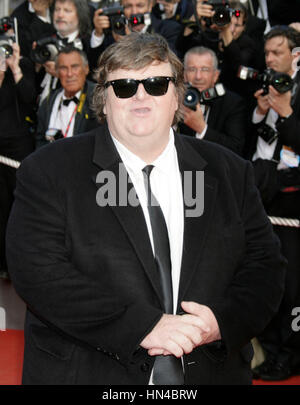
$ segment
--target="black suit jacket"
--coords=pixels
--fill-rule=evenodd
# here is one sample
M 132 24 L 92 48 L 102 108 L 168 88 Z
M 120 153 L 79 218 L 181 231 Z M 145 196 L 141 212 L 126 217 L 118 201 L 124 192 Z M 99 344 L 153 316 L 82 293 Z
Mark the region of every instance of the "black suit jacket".
M 87 80 L 83 91 L 86 95 L 81 110 L 79 107 L 76 113 L 74 126 L 73 135 L 76 135 L 80 133 L 85 132 L 99 126 L 100 125 L 96 118 L 94 113 L 91 108 L 90 104 L 95 84 Z M 37 118 L 38 122 L 36 137 L 36 142 L 37 148 L 48 143 L 48 142 L 45 138 L 45 134 L 49 126 L 49 123 L 54 103 L 56 98 L 58 94 L 61 90 L 61 88 L 52 92 L 42 103 L 38 110 Z
M 268 14 L 269 20 L 271 26 L 278 25 L 287 25 L 293 22 L 297 22 L 298 20 L 297 16 L 299 16 L 300 12 L 300 0 L 267 0 Z M 258 5 L 258 0 L 252 0 L 252 2 L 255 14 L 257 14 L 259 3 Z
M 225 95 L 211 101 L 210 105 L 210 109 L 207 122 L 208 127 L 204 139 L 210 141 L 215 142 L 230 149 L 236 153 L 242 155 L 246 137 L 247 117 L 246 106 L 245 102 L 241 97 L 234 93 L 229 91 L 226 91 Z M 195 136 L 195 131 L 183 123 L 179 123 L 179 132 L 186 135 Z
M 106 127 L 79 136 L 56 142 L 37 151 L 24 161 L 17 173 L 18 180 L 16 199 L 8 225 L 7 252 L 9 269 L 15 288 L 28 305 L 25 332 L 25 346 L 23 382 L 29 384 L 148 384 L 154 358 L 138 345 L 162 316 L 162 296 L 156 274 L 155 263 L 144 217 L 142 207 L 112 205 L 103 207 L 97 206 L 96 197 L 100 184 L 98 174 L 109 171 L 116 176 L 116 190 L 119 189 L 119 170 L 120 158 Z M 204 170 L 204 214 L 197 217 L 185 216 L 183 253 L 179 295 L 179 301 L 192 300 L 209 306 L 215 314 L 221 330 L 222 340 L 196 349 L 185 357 L 185 384 L 247 384 L 251 382 L 250 361 L 253 353 L 248 341 L 263 329 L 276 310 L 282 295 L 285 263 L 279 253 L 279 245 L 261 205 L 253 180 L 251 164 L 219 146 L 192 138 L 174 135 L 180 170 L 194 173 Z

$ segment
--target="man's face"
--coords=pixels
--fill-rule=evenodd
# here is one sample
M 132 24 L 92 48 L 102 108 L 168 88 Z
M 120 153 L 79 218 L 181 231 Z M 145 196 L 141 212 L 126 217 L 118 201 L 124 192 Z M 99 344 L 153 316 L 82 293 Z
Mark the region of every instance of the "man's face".
M 76 52 L 72 52 L 68 54 L 60 54 L 58 59 L 57 66 L 58 77 L 59 77 L 61 84 L 65 91 L 65 97 L 72 97 L 80 90 L 84 87 L 85 80 L 89 70 L 87 65 L 85 65 L 80 55 Z
M 293 59 L 291 51 L 289 48 L 287 38 L 280 36 L 269 39 L 265 42 L 265 59 L 267 67 L 272 69 L 278 72 L 286 73 L 292 75 L 292 63 Z
M 231 21 L 231 29 L 233 37 L 234 40 L 238 39 L 241 35 L 245 29 L 244 18 L 242 13 L 239 17 L 237 17 L 234 15 L 232 16 Z
M 188 55 L 185 65 L 185 81 L 190 83 L 194 87 L 201 91 L 214 87 L 214 86 L 218 79 L 219 75 L 219 71 L 214 69 L 212 56 L 208 53 L 203 55 L 193 54 Z
M 78 30 L 79 22 L 76 8 L 73 2 L 68 0 L 63 2 L 58 0 L 55 4 L 54 12 L 53 17 L 53 23 L 55 28 L 62 36 L 66 36 Z
M 160 144 L 166 144 L 169 138 L 169 133 L 173 120 L 175 112 L 178 107 L 178 100 L 176 90 L 173 83 L 170 81 L 167 93 L 161 96 L 152 96 L 147 93 L 142 83 L 139 84 L 136 94 L 129 98 L 118 98 L 115 94 L 112 86 L 109 86 L 106 91 L 106 101 L 104 109 L 111 134 L 130 150 L 134 150 L 137 142 L 141 142 L 141 138 L 148 142 L 150 137 L 150 141 Z M 113 72 L 109 73 L 107 81 L 128 78 L 140 80 L 155 76 L 172 76 L 172 71 L 169 63 L 154 62 L 150 65 L 140 70 L 129 70 L 119 69 Z
M 151 4 L 152 6 L 151 0 L 122 0 L 122 4 L 124 8 L 124 13 L 126 17 L 126 18 L 130 18 L 131 15 L 136 14 L 143 14 L 151 11 Z M 132 30 L 137 31 L 141 31 L 141 30 L 144 26 L 143 24 L 139 24 L 139 25 L 132 27 Z

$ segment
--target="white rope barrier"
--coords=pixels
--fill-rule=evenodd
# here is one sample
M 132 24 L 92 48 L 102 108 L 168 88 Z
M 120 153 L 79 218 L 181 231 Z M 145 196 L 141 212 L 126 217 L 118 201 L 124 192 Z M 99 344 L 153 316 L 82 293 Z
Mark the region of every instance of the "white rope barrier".
M 300 228 L 300 221 L 296 219 L 284 218 L 277 217 L 273 217 L 269 216 L 269 218 L 271 222 L 273 225 L 282 226 L 293 227 Z
M 3 164 L 17 169 L 18 167 L 19 169 L 20 164 L 21 163 L 17 161 L 4 156 L 0 155 L 0 163 L 2 163 Z
M 269 216 L 270 221 L 273 225 L 282 226 L 293 227 L 300 228 L 300 220 L 288 218 L 284 218 Z M 17 161 L 4 156 L 0 155 L 0 163 L 18 169 L 21 163 Z

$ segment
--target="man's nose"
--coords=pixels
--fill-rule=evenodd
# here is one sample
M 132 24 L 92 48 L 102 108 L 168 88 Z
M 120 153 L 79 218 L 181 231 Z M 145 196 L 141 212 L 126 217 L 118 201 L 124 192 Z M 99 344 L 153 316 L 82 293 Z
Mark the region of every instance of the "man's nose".
M 196 79 L 201 79 L 203 75 L 202 69 L 200 68 L 199 67 L 196 71 Z
M 136 14 L 138 14 L 138 11 L 136 6 L 132 6 L 131 11 L 131 15 Z
M 141 83 L 139 83 L 136 94 L 135 95 L 136 98 L 138 99 L 142 99 L 146 97 L 148 93 L 146 91 L 143 84 Z

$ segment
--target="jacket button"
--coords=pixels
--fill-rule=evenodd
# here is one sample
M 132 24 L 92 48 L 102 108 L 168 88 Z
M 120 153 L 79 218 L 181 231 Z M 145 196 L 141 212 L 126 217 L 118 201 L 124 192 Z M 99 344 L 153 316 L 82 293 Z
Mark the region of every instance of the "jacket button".
M 141 369 L 144 373 L 145 372 L 149 371 L 150 366 L 149 363 L 146 362 L 141 365 Z

